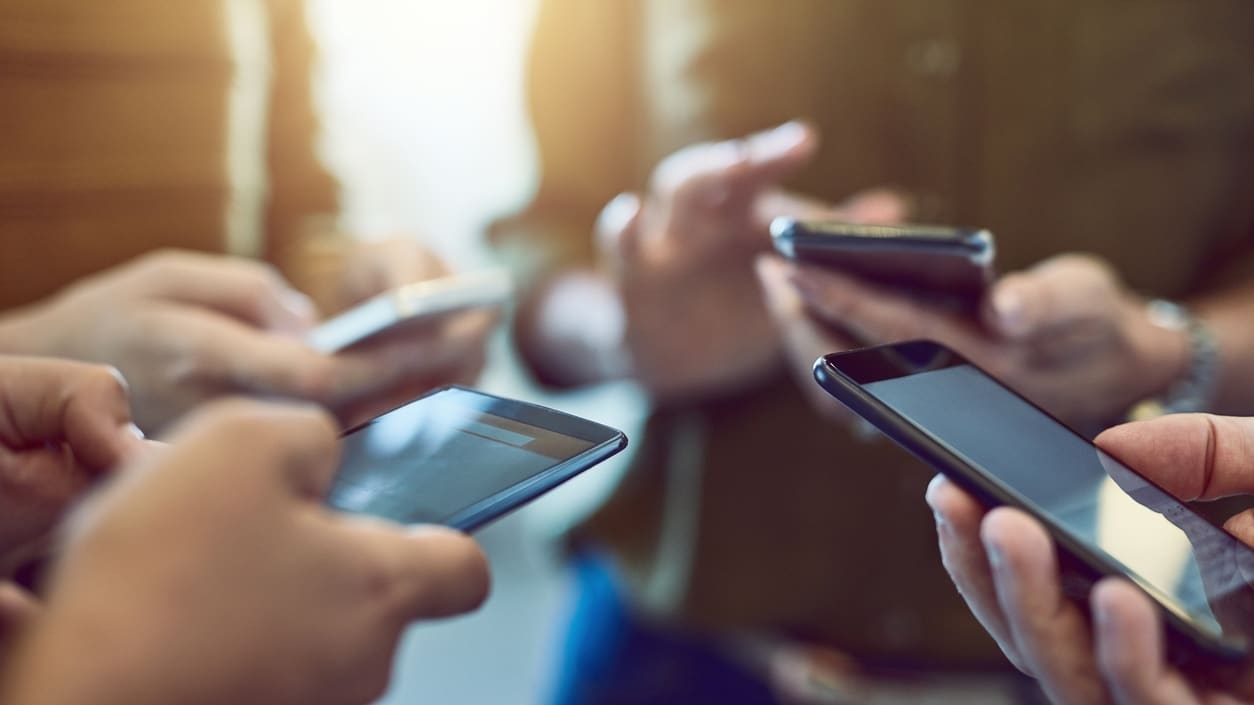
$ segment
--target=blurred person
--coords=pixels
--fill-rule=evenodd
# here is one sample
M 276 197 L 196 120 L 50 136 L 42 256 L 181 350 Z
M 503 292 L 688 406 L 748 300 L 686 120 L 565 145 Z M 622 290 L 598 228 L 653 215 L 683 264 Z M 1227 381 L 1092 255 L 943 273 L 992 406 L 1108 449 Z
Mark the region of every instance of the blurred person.
M 975 614 L 1015 665 L 1037 680 L 1057 705 L 1174 705 L 1254 702 L 1254 671 L 1247 662 L 1223 682 L 1206 669 L 1230 664 L 1194 662 L 1187 673 L 1166 659 L 1166 637 L 1158 609 L 1142 591 L 1124 579 L 1104 578 L 1092 589 L 1087 604 L 1077 604 L 1063 593 L 1056 549 L 1042 525 L 1018 509 L 999 508 L 989 512 L 956 485 L 938 476 L 927 490 L 928 502 L 934 510 L 943 558 L 953 580 Z M 1189 414 L 1167 416 L 1110 429 L 1097 438 L 1098 445 L 1177 497 L 1187 502 L 1252 494 L 1251 469 L 1254 464 L 1254 419 Z M 1223 528 L 1248 545 L 1254 546 L 1254 517 L 1248 509 L 1229 518 Z M 1205 575 L 1209 556 L 1199 554 Z
M 409 622 L 467 611 L 482 602 L 489 582 L 483 554 L 470 538 L 440 528 L 405 529 L 372 519 L 339 516 L 321 503 L 337 466 L 337 429 L 320 411 L 230 400 L 198 412 L 166 447 L 143 448 L 129 423 L 121 380 L 109 369 L 50 360 L 0 359 L 0 389 L 5 405 L 0 500 L 4 507 L 0 552 L 6 559 L 22 544 L 49 532 L 50 521 L 93 480 L 122 463 L 117 473 L 66 522 L 51 583 L 41 603 L 13 583 L 0 581 L 0 701 L 50 705 L 77 702 L 235 702 L 365 704 L 384 691 L 397 641 Z
M 873 701 L 903 681 L 915 684 L 914 701 L 1002 702 L 1024 696 L 1001 656 L 952 591 L 931 546 L 931 524 L 915 503 L 927 475 L 896 449 L 843 431 L 815 415 L 781 366 L 781 344 L 754 274 L 754 261 L 770 247 L 765 224 L 779 213 L 887 223 L 899 219 L 977 225 L 997 232 L 999 267 L 1023 272 L 1061 252 L 1094 253 L 1078 267 L 1098 320 L 1080 325 L 1070 374 L 1050 377 L 1049 360 L 1023 360 L 1023 377 L 1062 397 L 1102 402 L 1060 411 L 1096 428 L 1119 419 L 1128 401 L 1165 396 L 1188 367 L 1182 335 L 1149 326 L 1134 291 L 1214 303 L 1235 295 L 1254 263 L 1254 215 L 1246 192 L 1254 132 L 1254 59 L 1247 50 L 1254 7 L 1238 0 L 1198 6 L 1162 1 L 1118 6 L 1071 1 L 1030 6 L 972 1 L 722 3 L 694 0 L 610 5 L 548 0 L 542 4 L 531 57 L 530 97 L 542 171 L 538 191 L 525 213 L 497 225 L 496 240 L 527 271 L 530 285 L 517 317 L 519 349 L 542 381 L 560 386 L 633 376 L 655 401 L 635 468 L 605 507 L 575 533 L 576 545 L 607 548 L 613 567 L 586 559 L 558 696 L 560 702 L 778 701 L 761 672 L 788 672 L 787 696 L 812 701 Z M 852 320 L 855 303 L 885 293 L 842 280 L 840 323 L 875 336 L 875 321 Z M 960 672 L 987 674 L 978 693 L 949 686 Z M 1222 334 L 1220 358 L 1233 355 L 1232 327 L 1207 319 Z M 1100 388 L 1118 391 L 1110 399 L 1078 393 Z M 1127 350 L 1136 350 L 1135 365 L 1120 366 Z
M 443 266 L 412 239 L 366 243 L 335 232 L 339 187 L 317 156 L 318 124 L 311 93 L 316 53 L 301 0 L 197 0 L 179 3 L 0 0 L 0 67 L 0 92 L 7 97 L 0 119 L 0 307 L 0 352 L 65 356 L 114 364 L 133 384 L 140 425 L 152 432 L 208 395 L 230 392 L 290 396 L 332 404 L 344 419 L 361 415 L 353 406 L 390 388 L 403 398 L 431 385 L 475 375 L 489 321 L 472 315 L 363 352 L 357 365 L 316 357 L 268 334 L 298 335 L 315 322 L 314 307 L 293 289 L 307 293 L 329 315 L 382 291 L 443 273 Z M 283 276 L 243 261 L 166 254 L 140 259 L 142 255 L 168 248 L 264 259 Z M 375 411 L 394 399 L 367 405 Z M 100 276 L 67 289 L 88 275 Z

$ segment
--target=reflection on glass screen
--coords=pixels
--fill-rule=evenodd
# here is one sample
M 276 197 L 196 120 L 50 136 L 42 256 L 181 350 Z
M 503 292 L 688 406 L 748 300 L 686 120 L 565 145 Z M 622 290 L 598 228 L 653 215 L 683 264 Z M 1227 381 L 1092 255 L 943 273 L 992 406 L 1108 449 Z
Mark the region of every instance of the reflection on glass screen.
M 382 416 L 370 425 L 345 437 L 343 464 L 330 495 L 329 505 L 345 511 L 368 514 L 403 523 L 440 523 L 481 500 L 513 486 L 593 447 L 592 443 L 480 410 L 465 403 L 463 393 L 452 391 L 434 395 Z
M 1248 633 L 1249 614 L 1245 580 L 1234 562 L 1242 549 L 1231 537 L 1180 506 L 1175 500 L 967 364 L 866 384 L 867 391 L 978 467 L 985 469 L 1008 489 L 1041 509 L 1078 540 L 1099 547 L 1150 587 L 1211 630 L 1221 630 L 1212 605 L 1239 603 L 1235 620 L 1222 619 L 1230 637 Z M 1199 558 L 1208 570 L 1199 571 Z

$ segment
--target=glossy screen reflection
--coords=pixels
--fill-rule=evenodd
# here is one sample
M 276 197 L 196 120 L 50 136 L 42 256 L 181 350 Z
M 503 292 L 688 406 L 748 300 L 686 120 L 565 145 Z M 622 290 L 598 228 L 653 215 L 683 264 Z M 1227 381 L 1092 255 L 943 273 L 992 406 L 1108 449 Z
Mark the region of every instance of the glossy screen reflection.
M 449 519 L 484 499 L 507 490 L 593 447 L 594 443 L 495 414 L 464 402 L 466 394 L 454 390 L 435 394 L 387 414 L 344 438 L 342 466 L 327 503 L 348 512 L 369 514 L 401 523 L 448 523 Z
M 1251 631 L 1251 598 L 1239 561 L 1248 565 L 1249 552 L 1233 538 L 1181 505 L 1169 495 L 1054 421 L 970 365 L 960 365 L 864 384 L 866 391 L 914 423 L 938 441 L 985 471 L 1006 489 L 1051 517 L 1058 527 L 1084 544 L 1097 547 L 1172 609 L 1189 615 L 1201 629 L 1247 644 Z

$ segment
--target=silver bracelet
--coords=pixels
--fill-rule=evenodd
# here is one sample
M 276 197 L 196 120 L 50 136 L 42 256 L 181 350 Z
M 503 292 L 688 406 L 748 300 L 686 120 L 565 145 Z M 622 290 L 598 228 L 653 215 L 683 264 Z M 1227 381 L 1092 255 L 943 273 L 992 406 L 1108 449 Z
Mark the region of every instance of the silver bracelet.
M 1188 365 L 1183 375 L 1170 386 L 1164 396 L 1156 401 L 1161 413 L 1191 413 L 1210 409 L 1218 383 L 1220 363 L 1217 337 L 1204 322 L 1181 304 L 1163 299 L 1150 300 L 1147 306 L 1147 314 L 1151 322 L 1166 329 L 1185 333 L 1188 337 L 1189 351 Z

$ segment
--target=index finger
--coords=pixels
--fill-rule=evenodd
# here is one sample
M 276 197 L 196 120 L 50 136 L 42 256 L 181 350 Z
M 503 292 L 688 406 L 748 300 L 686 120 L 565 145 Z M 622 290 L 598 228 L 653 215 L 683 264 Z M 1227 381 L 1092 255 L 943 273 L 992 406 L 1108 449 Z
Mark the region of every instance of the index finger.
M 738 139 L 692 145 L 681 150 L 662 161 L 655 172 L 651 190 L 662 195 L 677 195 L 688 189 L 700 190 L 711 185 L 719 185 L 723 189 L 735 191 L 756 188 L 779 181 L 806 162 L 818 148 L 818 136 L 812 127 L 797 121 L 790 122 Z M 719 196 L 719 192 L 711 192 L 710 196 Z
M 1198 414 L 1173 414 L 1150 420 L 1126 424 L 1107 430 L 1095 440 L 1099 446 L 1184 501 L 1215 499 L 1232 495 L 1254 492 L 1254 419 Z

